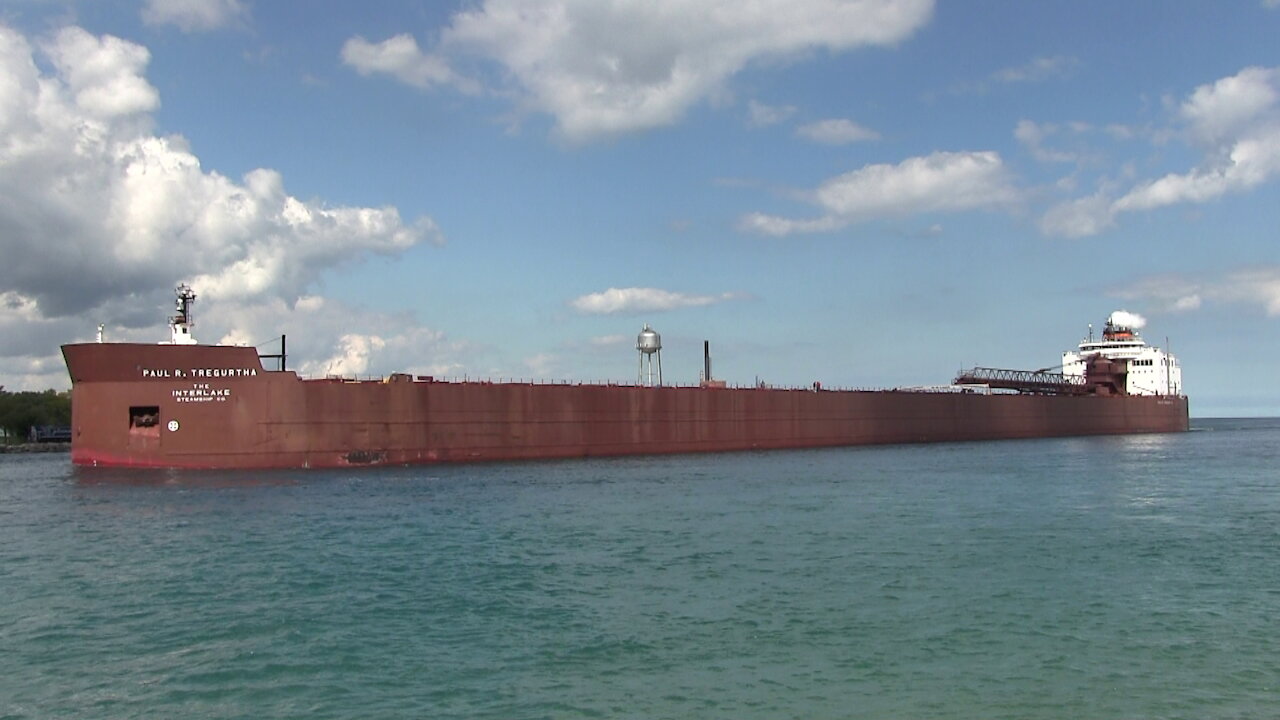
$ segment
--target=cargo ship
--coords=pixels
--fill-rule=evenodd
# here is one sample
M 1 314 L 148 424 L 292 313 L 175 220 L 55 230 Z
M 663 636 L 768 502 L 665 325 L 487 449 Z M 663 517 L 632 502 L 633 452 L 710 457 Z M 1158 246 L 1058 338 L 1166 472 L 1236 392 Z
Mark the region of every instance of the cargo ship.
M 933 387 L 866 390 L 729 386 L 712 378 L 709 354 L 699 383 L 681 386 L 661 383 L 661 337 L 646 325 L 637 340 L 641 372 L 635 383 L 458 381 L 399 373 L 375 380 L 337 377 L 305 378 L 286 368 L 286 354 L 263 356 L 253 347 L 197 344 L 192 335 L 192 291 L 180 285 L 169 342 L 156 344 L 92 342 L 62 346 L 72 384 L 71 461 L 82 466 L 195 468 L 317 468 L 753 450 L 1185 431 L 1189 426 L 1187 397 L 1182 394 L 1180 366 L 1166 350 L 1146 345 L 1135 329 L 1110 319 L 1099 342 L 1090 337 L 1063 356 L 1063 367 L 1034 371 L 976 368 L 959 373 L 950 384 Z M 279 360 L 275 369 L 264 364 L 264 358 Z

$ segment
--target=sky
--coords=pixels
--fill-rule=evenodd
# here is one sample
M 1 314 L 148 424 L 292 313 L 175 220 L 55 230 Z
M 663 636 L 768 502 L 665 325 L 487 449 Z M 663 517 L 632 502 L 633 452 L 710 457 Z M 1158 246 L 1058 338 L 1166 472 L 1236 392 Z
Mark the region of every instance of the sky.
M 163 342 L 177 283 L 194 288 L 197 339 L 279 351 L 274 339 L 287 333 L 290 367 L 308 376 L 413 373 L 450 377 L 635 382 L 636 336 L 647 323 L 661 334 L 664 381 L 696 384 L 709 340 L 715 377 L 732 383 L 874 388 L 946 384 L 962 367 L 1049 368 L 1116 309 L 1141 315 L 1146 339 L 1179 355 L 1193 416 L 1280 416 L 1280 0 L 1198 1 L 666 0 L 470 0 L 466 2 L 183 0 L 8 0 L 0 6 L 0 385 L 9 390 L 69 387 L 59 345 L 93 340 L 101 323 L 108 341 Z

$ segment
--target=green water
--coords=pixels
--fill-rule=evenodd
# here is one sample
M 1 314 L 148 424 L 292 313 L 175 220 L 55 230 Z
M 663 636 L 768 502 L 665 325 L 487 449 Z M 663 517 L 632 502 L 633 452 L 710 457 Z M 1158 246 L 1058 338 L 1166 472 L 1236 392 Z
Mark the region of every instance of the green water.
M 1280 421 L 1202 421 L 1188 434 L 331 472 L 211 473 L 74 470 L 63 456 L 0 456 L 0 717 L 5 718 L 1172 718 L 1263 718 L 1280 711 Z

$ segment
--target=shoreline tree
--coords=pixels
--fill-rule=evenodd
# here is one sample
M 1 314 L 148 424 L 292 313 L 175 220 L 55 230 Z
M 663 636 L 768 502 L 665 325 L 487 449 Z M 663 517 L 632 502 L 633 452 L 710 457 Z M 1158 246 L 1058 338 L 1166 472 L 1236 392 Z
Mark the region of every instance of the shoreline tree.
M 29 429 L 33 426 L 69 426 L 71 421 L 71 401 L 69 392 L 58 392 L 54 390 L 11 392 L 6 391 L 0 385 L 0 427 L 4 432 L 6 442 L 25 442 Z

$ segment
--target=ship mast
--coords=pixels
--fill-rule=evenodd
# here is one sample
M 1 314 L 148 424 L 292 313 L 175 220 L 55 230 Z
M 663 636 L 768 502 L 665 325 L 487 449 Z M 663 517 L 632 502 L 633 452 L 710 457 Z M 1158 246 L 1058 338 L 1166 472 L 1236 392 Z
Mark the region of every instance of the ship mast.
M 169 322 L 171 329 L 171 344 L 180 345 L 191 345 L 198 343 L 191 334 L 191 329 L 194 325 L 191 309 L 192 304 L 197 296 L 187 284 L 179 284 L 175 291 L 176 295 L 176 306 L 177 314 L 169 318 Z

